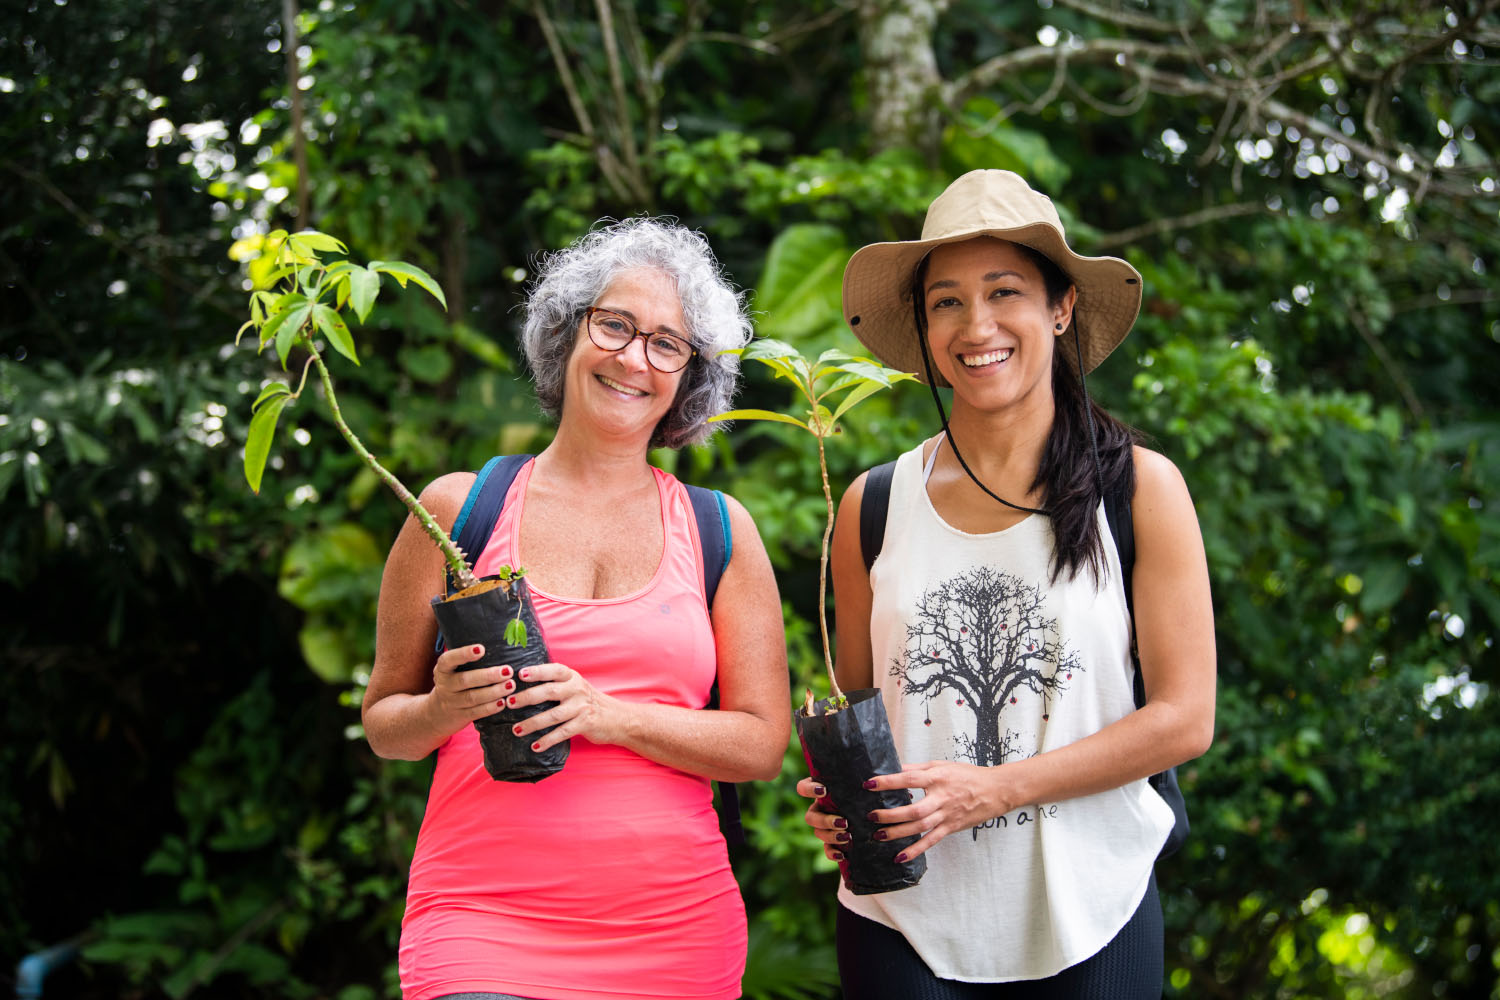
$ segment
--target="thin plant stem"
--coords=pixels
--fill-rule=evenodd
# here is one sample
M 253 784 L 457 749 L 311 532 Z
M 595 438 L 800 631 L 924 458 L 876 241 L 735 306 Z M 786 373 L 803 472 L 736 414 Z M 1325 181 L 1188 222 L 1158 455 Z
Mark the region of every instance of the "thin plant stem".
M 447 564 L 448 571 L 462 590 L 478 582 L 455 543 L 404 484 L 380 464 L 347 425 L 342 415 L 326 365 L 308 337 L 305 345 L 318 372 L 334 422 L 340 433 L 364 462 L 396 495 L 441 551 Z
M 820 472 L 827 513 L 821 553 L 818 600 L 820 629 L 826 669 L 829 677 L 832 700 L 834 704 L 840 703 L 844 697 L 835 677 L 828 633 L 826 607 L 826 592 L 831 534 L 834 524 L 835 512 L 828 475 L 825 454 L 824 438 L 821 434 L 817 436 L 818 443 Z

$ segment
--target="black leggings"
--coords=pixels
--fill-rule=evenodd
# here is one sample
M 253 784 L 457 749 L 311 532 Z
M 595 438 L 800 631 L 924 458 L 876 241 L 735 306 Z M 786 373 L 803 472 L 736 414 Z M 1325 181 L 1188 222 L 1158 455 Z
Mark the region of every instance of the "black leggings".
M 998 983 L 972 983 L 937 978 L 899 932 L 837 906 L 836 945 L 844 1000 L 1160 1000 L 1163 986 L 1163 922 L 1154 874 L 1138 910 L 1110 943 L 1093 956 L 1046 979 Z

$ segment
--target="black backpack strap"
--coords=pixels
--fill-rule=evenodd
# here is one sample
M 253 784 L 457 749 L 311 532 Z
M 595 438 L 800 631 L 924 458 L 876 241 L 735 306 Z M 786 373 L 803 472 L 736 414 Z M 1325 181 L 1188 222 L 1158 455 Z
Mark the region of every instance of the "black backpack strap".
M 684 484 L 695 516 L 703 557 L 703 573 L 705 596 L 708 607 L 712 609 L 717 587 L 723 572 L 732 556 L 732 533 L 725 499 L 720 491 Z
M 493 457 L 480 469 L 450 532 L 450 536 L 472 566 L 486 544 L 502 511 L 506 496 L 518 472 L 533 457 L 528 454 Z M 453 579 L 445 572 L 445 593 L 454 593 Z M 444 650 L 440 636 L 435 647 L 438 654 Z
M 1135 556 L 1131 498 L 1117 483 L 1104 497 L 1106 519 L 1118 552 L 1125 598 L 1131 625 L 1131 658 L 1134 669 L 1133 694 L 1137 708 L 1145 706 L 1146 699 L 1135 634 L 1133 595 L 1133 572 Z M 1176 767 L 1150 776 L 1150 783 L 1174 812 L 1174 826 L 1159 856 L 1165 857 L 1177 851 L 1191 831 L 1184 798 L 1177 780 Z
M 867 572 L 871 569 L 883 546 L 883 540 L 888 513 L 891 485 L 896 463 L 894 460 L 870 469 L 866 476 L 861 502 L 860 521 L 860 536 L 862 553 Z
M 1124 594 L 1132 631 L 1131 655 L 1136 665 L 1134 685 L 1134 696 L 1137 707 L 1142 707 L 1145 703 L 1144 685 L 1139 666 L 1134 635 L 1133 570 L 1135 556 L 1131 499 L 1117 483 L 1104 497 L 1106 519 L 1116 546 L 1121 569 Z

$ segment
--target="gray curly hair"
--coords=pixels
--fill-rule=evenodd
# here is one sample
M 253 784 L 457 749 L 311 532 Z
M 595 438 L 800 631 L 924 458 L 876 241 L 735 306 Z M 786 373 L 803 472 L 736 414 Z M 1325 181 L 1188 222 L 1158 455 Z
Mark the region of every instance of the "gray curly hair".
M 596 304 L 613 280 L 624 271 L 645 267 L 658 268 L 672 278 L 681 302 L 687 337 L 699 354 L 687 367 L 676 400 L 655 429 L 649 446 L 676 448 L 705 441 L 722 426 L 707 419 L 728 409 L 736 390 L 739 356 L 722 352 L 748 344 L 753 330 L 741 296 L 725 278 L 704 236 L 669 219 L 638 217 L 597 227 L 565 249 L 542 256 L 527 298 L 521 345 L 543 411 L 555 421 L 561 414 L 566 364 L 576 342 L 576 330 L 587 309 Z

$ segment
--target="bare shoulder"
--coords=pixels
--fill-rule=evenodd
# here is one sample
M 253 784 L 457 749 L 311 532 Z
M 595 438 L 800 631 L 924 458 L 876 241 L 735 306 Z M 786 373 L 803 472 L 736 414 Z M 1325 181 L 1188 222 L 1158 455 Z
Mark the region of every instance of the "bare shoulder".
M 462 471 L 445 474 L 435 479 L 422 490 L 419 499 L 423 507 L 446 529 L 453 525 L 477 477 L 474 472 Z
M 1134 446 L 1133 457 L 1136 476 L 1136 488 L 1134 504 L 1149 507 L 1165 506 L 1170 507 L 1184 502 L 1190 505 L 1191 501 L 1185 480 L 1175 464 L 1163 454 L 1140 446 Z

